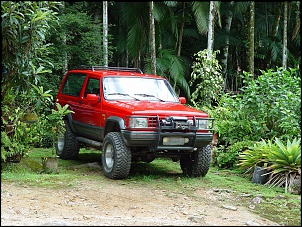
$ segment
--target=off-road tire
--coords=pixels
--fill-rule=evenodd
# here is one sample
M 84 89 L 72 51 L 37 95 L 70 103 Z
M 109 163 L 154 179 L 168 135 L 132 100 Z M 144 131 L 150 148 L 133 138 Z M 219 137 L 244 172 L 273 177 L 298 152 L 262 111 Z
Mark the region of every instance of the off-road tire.
M 190 155 L 181 156 L 180 161 L 180 165 L 183 172 L 186 176 L 193 177 L 204 177 L 207 173 L 210 167 L 211 159 L 211 149 L 210 145 L 209 145 L 205 147 L 199 148 Z
M 117 132 L 109 132 L 105 137 L 103 142 L 102 153 L 102 164 L 104 175 L 109 178 L 114 179 L 123 179 L 127 177 L 129 173 L 131 166 L 131 153 L 130 149 L 126 146 L 122 138 L 121 133 Z
M 57 138 L 56 147 L 56 153 L 61 159 L 68 160 L 75 160 L 78 158 L 78 154 L 80 149 L 79 143 L 76 141 L 76 137 L 72 130 L 71 129 L 69 124 L 67 120 L 64 120 L 65 126 L 65 133 Z

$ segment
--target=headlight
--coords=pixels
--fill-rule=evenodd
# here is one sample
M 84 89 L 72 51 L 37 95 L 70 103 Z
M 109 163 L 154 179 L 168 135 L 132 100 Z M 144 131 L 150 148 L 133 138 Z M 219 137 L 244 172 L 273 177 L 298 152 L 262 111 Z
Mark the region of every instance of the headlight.
M 198 129 L 209 129 L 209 121 L 208 120 L 204 120 L 198 119 L 197 121 L 197 125 Z
M 148 126 L 148 119 L 146 118 L 130 118 L 129 121 L 129 127 L 132 128 L 147 128 Z
M 196 126 L 198 129 L 199 130 L 209 130 L 213 129 L 213 119 L 209 118 L 207 119 L 196 119 Z M 193 125 L 194 123 L 194 121 L 192 120 L 188 120 L 188 124 Z

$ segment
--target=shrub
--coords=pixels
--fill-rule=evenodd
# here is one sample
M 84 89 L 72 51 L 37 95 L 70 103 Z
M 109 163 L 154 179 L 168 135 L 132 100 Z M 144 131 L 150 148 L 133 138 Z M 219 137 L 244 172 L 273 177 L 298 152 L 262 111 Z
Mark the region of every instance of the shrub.
M 31 139 L 29 136 L 30 129 L 30 125 L 25 123 L 21 121 L 22 115 L 23 117 L 24 111 L 20 107 L 16 107 L 9 115 L 3 115 L 1 118 L 2 122 L 1 133 L 1 162 L 4 162 L 10 160 L 14 161 L 15 158 L 19 159 L 27 154 L 28 150 L 30 149 L 31 143 Z
M 262 75 L 255 79 L 251 79 L 249 74 L 245 72 L 246 80 L 245 78 L 246 86 L 242 89 L 243 93 L 237 107 L 245 116 L 246 120 L 252 128 L 252 133 L 256 135 L 260 138 L 267 139 L 278 137 L 281 139 L 292 139 L 301 133 L 301 96 L 300 98 L 301 90 L 300 77 L 295 76 L 295 72 L 297 69 L 284 70 L 281 68 L 277 68 L 276 72 L 271 69 L 266 72 L 262 70 Z
M 237 166 L 238 162 L 238 158 L 241 153 L 249 148 L 255 144 L 255 141 L 251 141 L 247 140 L 248 141 L 243 141 L 237 142 L 227 147 L 228 146 L 221 145 L 217 148 L 214 148 L 213 153 L 214 151 L 214 163 L 218 165 L 221 168 L 232 168 Z
M 191 101 L 195 107 L 200 106 L 211 106 L 212 101 L 218 101 L 221 93 L 223 89 L 223 78 L 221 72 L 221 66 L 216 58 L 216 54 L 220 52 L 218 51 L 213 52 L 212 57 L 208 58 L 208 50 L 207 49 L 198 52 L 196 55 L 195 53 L 196 59 L 194 63 L 193 62 L 191 77 L 189 84 L 191 86 L 196 83 L 196 90 L 192 93 L 190 102 Z
M 301 133 L 301 96 L 300 77 L 295 76 L 296 69 L 284 70 L 278 68 L 276 72 L 270 69 L 266 72 L 262 71 L 263 74 L 256 79 L 252 79 L 249 74 L 245 73 L 245 86 L 241 89 L 242 93 L 232 96 L 228 94 L 222 95 L 216 107 L 208 107 L 207 111 L 209 115 L 215 119 L 214 130 L 219 135 L 220 141 L 227 145 L 233 144 L 240 141 L 246 140 L 259 141 L 262 139 L 271 139 L 277 137 L 283 140 L 292 139 Z
M 228 94 L 223 94 L 218 102 L 218 106 L 211 108 L 204 108 L 205 112 L 209 113 L 209 116 L 215 119 L 214 128 L 214 132 L 218 134 L 219 138 L 218 144 L 222 144 L 223 145 L 228 146 L 237 142 L 248 140 L 257 141 L 260 139 L 253 135 L 251 126 L 243 112 L 241 112 L 238 106 L 239 101 L 236 96 L 231 96 Z

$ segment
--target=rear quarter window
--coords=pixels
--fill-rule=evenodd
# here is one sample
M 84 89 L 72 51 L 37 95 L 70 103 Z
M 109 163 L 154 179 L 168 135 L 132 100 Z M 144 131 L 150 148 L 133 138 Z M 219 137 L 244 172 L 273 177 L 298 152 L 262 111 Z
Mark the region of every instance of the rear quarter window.
M 79 96 L 84 82 L 86 77 L 86 74 L 74 73 L 73 73 L 68 74 L 68 75 L 63 88 L 62 90 L 62 94 L 63 94 L 74 96 Z

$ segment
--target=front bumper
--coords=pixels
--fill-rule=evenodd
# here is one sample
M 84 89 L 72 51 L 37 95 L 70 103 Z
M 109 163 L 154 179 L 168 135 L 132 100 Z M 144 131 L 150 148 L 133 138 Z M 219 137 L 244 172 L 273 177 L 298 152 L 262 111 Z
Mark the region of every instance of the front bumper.
M 159 132 L 137 131 L 132 131 L 124 130 L 121 132 L 125 143 L 128 146 L 145 146 L 152 147 L 155 151 L 168 150 L 192 150 L 192 149 L 206 146 L 212 141 L 213 137 L 213 132 L 203 132 L 205 133 L 197 132 L 163 132 L 157 133 Z M 188 142 L 181 144 L 167 144 L 163 141 L 167 138 L 176 140 L 180 137 L 182 141 L 184 139 Z

